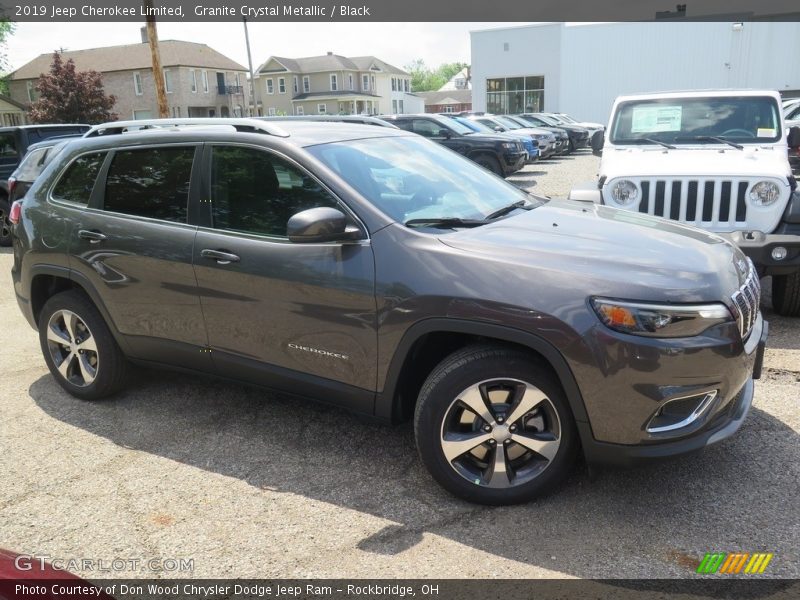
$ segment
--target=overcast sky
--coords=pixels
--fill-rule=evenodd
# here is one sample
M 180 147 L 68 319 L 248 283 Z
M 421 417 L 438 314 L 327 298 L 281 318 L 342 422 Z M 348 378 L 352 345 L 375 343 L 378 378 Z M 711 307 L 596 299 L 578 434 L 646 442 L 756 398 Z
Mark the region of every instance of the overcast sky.
M 254 69 L 271 55 L 294 57 L 321 55 L 328 51 L 347 56 L 374 55 L 400 68 L 421 57 L 430 67 L 446 62 L 470 61 L 470 30 L 494 28 L 522 23 L 248 23 Z M 72 22 L 68 23 L 19 23 L 16 31 L 7 42 L 8 60 L 11 71 L 16 69 L 37 56 L 57 49 L 74 50 L 140 42 L 139 23 L 96 23 Z M 163 22 L 158 24 L 159 38 L 204 43 L 247 67 L 247 57 L 242 23 L 173 23 Z

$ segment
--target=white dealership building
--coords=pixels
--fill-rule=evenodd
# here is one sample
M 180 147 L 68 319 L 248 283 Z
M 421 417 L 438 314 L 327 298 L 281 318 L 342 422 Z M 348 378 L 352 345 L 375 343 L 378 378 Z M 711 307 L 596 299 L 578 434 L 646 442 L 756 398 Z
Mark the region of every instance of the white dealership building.
M 553 23 L 471 31 L 472 110 L 499 113 L 534 111 L 564 112 L 584 121 L 607 122 L 613 101 L 617 95 L 652 91 L 719 88 L 765 88 L 779 91 L 785 97 L 800 97 L 800 22 L 661 22 L 574 24 Z

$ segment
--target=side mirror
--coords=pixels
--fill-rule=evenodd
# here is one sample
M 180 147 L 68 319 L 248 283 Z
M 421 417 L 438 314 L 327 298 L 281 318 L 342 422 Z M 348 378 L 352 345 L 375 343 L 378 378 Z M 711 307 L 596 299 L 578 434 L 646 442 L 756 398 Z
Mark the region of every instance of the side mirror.
M 444 128 L 440 130 L 440 135 L 445 139 L 450 139 L 452 138 L 452 134 L 451 130 Z
M 504 130 L 505 129 L 501 126 L 498 125 L 494 127 L 494 131 L 497 132 L 503 132 Z
M 603 130 L 599 130 L 594 133 L 592 137 L 591 142 L 592 153 L 596 156 L 601 156 L 603 148 L 605 141 L 604 132 Z
M 800 127 L 795 126 L 790 128 L 788 135 L 787 142 L 789 147 L 792 148 L 800 147 Z
M 359 228 L 347 224 L 348 219 L 340 210 L 329 207 L 318 207 L 299 212 L 292 216 L 287 223 L 287 236 L 292 243 L 315 243 L 358 240 L 362 238 L 362 234 Z

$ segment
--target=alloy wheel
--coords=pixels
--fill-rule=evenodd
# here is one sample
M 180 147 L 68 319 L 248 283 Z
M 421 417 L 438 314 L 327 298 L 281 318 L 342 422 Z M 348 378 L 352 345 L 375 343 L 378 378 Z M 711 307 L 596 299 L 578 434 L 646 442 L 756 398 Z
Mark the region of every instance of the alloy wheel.
M 74 312 L 67 310 L 58 310 L 50 317 L 47 327 L 47 344 L 53 364 L 64 379 L 75 386 L 86 387 L 92 384 L 96 379 L 99 366 L 99 358 L 95 339 L 84 320 Z
M 447 410 L 442 423 L 440 443 L 442 452 L 449 465 L 461 476 L 477 485 L 498 489 L 514 487 L 535 479 L 550 465 L 558 452 L 561 442 L 561 425 L 554 405 L 547 395 L 534 385 L 518 379 L 497 378 L 479 382 L 466 389 L 455 398 Z

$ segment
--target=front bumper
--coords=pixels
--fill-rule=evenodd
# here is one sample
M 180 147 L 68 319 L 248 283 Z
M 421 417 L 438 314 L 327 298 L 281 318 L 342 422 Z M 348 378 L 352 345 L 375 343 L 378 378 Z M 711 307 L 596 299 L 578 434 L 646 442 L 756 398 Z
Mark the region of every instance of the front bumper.
M 515 153 L 509 152 L 502 154 L 502 167 L 504 175 L 509 175 L 519 170 L 524 167 L 527 156 L 526 152 Z
M 638 444 L 623 444 L 604 442 L 596 439 L 589 423 L 581 422 L 577 423 L 587 462 L 598 465 L 632 466 L 653 460 L 695 452 L 732 436 L 742 425 L 750 409 L 754 394 L 754 380 L 760 378 L 765 347 L 768 334 L 768 323 L 761 318 L 760 329 L 754 331 L 746 346 L 753 348 L 744 354 L 749 371 L 745 380 L 738 391 L 725 397 L 721 396 L 702 418 L 684 429 L 690 430 L 669 439 L 644 441 Z
M 776 275 L 787 274 L 800 269 L 800 235 L 790 234 L 766 234 L 756 231 L 751 232 L 735 232 L 718 234 L 737 246 L 751 259 L 756 266 L 760 275 Z M 777 247 L 784 247 L 787 251 L 787 257 L 779 261 L 772 258 L 772 250 Z M 795 225 L 799 231 L 800 225 Z

